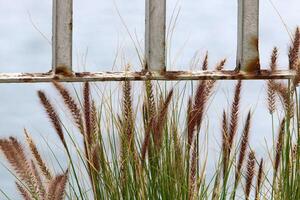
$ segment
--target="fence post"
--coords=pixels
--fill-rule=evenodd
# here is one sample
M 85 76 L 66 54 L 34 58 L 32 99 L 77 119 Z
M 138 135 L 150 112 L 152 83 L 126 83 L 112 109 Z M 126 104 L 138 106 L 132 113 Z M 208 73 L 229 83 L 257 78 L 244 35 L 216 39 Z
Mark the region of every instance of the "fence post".
M 166 71 L 165 60 L 166 59 L 165 52 L 166 52 L 165 47 L 165 43 L 166 21 L 166 0 L 146 0 L 146 14 L 145 21 L 146 19 L 145 26 L 145 54 L 146 62 L 145 69 L 151 71 L 159 71 L 161 72 Z
M 53 12 L 52 27 L 52 67 L 53 71 L 57 74 L 64 74 L 64 75 L 72 73 L 72 10 L 73 4 L 72 0 L 53 0 L 53 9 L 52 14 Z
M 260 70 L 259 55 L 259 43 L 258 45 L 259 37 L 258 39 L 259 33 L 259 0 L 238 0 L 238 41 L 237 46 L 238 44 L 237 51 L 237 69 L 238 69 L 244 72 L 254 72 Z

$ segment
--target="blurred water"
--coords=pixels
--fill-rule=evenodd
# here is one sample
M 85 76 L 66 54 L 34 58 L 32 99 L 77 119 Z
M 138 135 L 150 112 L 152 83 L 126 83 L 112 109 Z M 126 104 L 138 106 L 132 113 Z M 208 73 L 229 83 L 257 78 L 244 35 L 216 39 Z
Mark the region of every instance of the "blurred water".
M 119 16 L 118 11 L 135 41 L 141 45 L 140 51 L 143 52 L 144 12 L 144 2 L 140 0 L 123 1 L 119 0 L 114 1 L 100 0 L 92 0 L 84 1 L 74 0 L 74 67 L 76 71 L 89 70 L 94 71 L 119 70 L 123 68 L 122 58 L 131 63 L 134 70 L 140 70 L 139 60 L 132 41 Z M 180 12 L 176 27 L 172 38 L 168 43 L 169 50 L 168 55 L 168 69 L 190 69 L 189 63 L 195 52 L 199 51 L 202 55 L 208 50 L 210 55 L 210 63 L 212 67 L 220 58 L 228 58 L 227 68 L 234 69 L 236 49 L 236 1 L 221 1 L 217 0 L 203 1 L 188 0 L 180 1 L 170 0 L 167 5 L 168 25 L 172 24 L 171 17 L 173 10 Z M 0 0 L 0 72 L 47 72 L 51 67 L 51 45 L 49 41 L 51 37 L 51 10 L 52 4 L 50 0 L 37 1 L 31 0 Z M 29 130 L 50 164 L 56 166 L 50 151 L 41 138 L 45 138 L 52 146 L 60 161 L 64 161 L 64 156 L 58 141 L 49 124 L 42 109 L 39 105 L 36 93 L 37 89 L 44 89 L 50 94 L 55 94 L 49 84 L 0 84 L 0 137 L 6 137 L 12 135 L 21 138 L 25 127 Z M 276 45 L 280 50 L 279 62 L 281 67 L 287 66 L 287 50 L 290 39 L 287 31 L 293 31 L 300 21 L 300 2 L 296 0 L 288 0 L 284 1 L 273 1 L 284 21 L 286 28 L 269 1 L 261 1 L 260 50 L 262 67 L 266 68 L 272 47 Z M 243 90 L 241 114 L 243 120 L 250 107 L 254 114 L 251 139 L 251 145 L 256 151 L 258 157 L 266 155 L 265 140 L 269 142 L 271 137 L 270 126 L 270 118 L 266 109 L 264 85 L 264 81 L 246 81 Z M 219 151 L 220 123 L 222 109 L 226 109 L 232 95 L 233 81 L 221 81 L 213 102 L 206 117 L 206 123 L 209 123 L 210 155 L 214 156 Z M 0 166 L 0 189 L 13 199 L 18 199 L 15 188 L 13 178 L 4 166 Z M 0 163 L 7 164 L 1 155 Z M 113 63 L 117 55 L 120 62 Z M 212 167 L 216 164 L 212 161 L 208 165 Z M 140 83 L 135 83 L 136 88 L 140 87 Z M 0 199 L 5 199 L 4 195 L 0 194 Z M 55 101 L 59 98 L 51 97 Z M 99 83 L 100 87 L 105 84 Z M 114 89 L 119 84 L 115 84 Z

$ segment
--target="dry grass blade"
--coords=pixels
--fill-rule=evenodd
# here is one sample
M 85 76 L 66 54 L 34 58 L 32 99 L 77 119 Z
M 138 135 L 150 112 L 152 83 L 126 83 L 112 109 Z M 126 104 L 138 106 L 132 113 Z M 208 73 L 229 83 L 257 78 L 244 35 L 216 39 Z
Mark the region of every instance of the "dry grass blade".
M 93 141 L 95 133 L 92 131 L 94 123 L 97 123 L 92 121 L 97 119 L 91 119 L 93 118 L 92 111 L 91 97 L 90 86 L 88 82 L 85 82 L 83 88 L 83 102 L 84 118 L 85 126 L 84 139 L 83 139 L 85 155 L 87 160 L 86 161 L 88 170 L 88 174 L 94 191 L 94 185 L 95 185 L 92 173 L 93 173 L 92 166 L 92 149 Z
M 194 129 L 193 124 L 193 118 L 192 113 L 193 115 L 192 106 L 192 98 L 190 97 L 188 101 L 187 110 L 187 121 L 188 137 L 188 142 L 189 146 L 192 144 L 193 136 Z
M 217 80 L 207 80 L 209 81 L 205 81 L 207 82 L 206 87 L 204 91 L 205 91 L 205 97 L 206 95 L 208 100 L 208 96 L 209 98 L 211 94 L 215 85 L 216 81 Z M 224 67 L 226 62 L 226 59 L 221 60 L 216 66 L 215 69 L 218 71 L 223 70 Z
M 298 26 L 295 32 L 292 44 L 289 50 L 289 68 L 292 69 L 296 69 L 296 65 L 298 61 L 299 57 L 300 40 L 300 31 Z
M 26 157 L 25 152 L 22 146 L 15 138 L 11 137 L 8 139 L 0 139 L 0 148 L 3 152 L 9 162 L 16 173 L 17 177 L 23 183 L 25 187 L 21 186 L 20 184 L 16 182 L 17 188 L 25 200 L 26 199 L 45 199 L 62 200 L 64 196 L 64 191 L 66 183 L 67 176 L 67 172 L 61 177 L 52 179 L 49 184 L 47 191 L 51 193 L 46 194 L 46 192 L 42 178 L 39 171 L 36 166 L 34 161 L 32 160 L 29 161 Z
M 188 124 L 188 145 L 191 146 L 193 141 L 195 129 L 199 130 L 201 125 L 205 108 L 205 107 L 210 96 L 212 92 L 216 82 L 216 80 L 211 80 L 207 81 L 203 80 L 204 81 L 200 81 L 197 87 L 196 92 L 194 99 L 194 103 L 190 114 L 191 118 L 189 123 Z M 226 59 L 222 59 L 218 64 L 217 63 L 216 70 L 222 70 L 226 62 Z
M 24 150 L 22 146 L 15 138 L 11 137 L 8 139 L 1 139 L 0 142 L 0 148 L 11 165 L 19 178 L 28 186 L 31 192 L 34 190 L 34 186 L 33 177 L 32 171 L 25 154 Z
M 39 90 L 38 93 L 38 94 L 40 101 L 44 108 L 48 116 L 51 121 L 54 128 L 55 128 L 56 132 L 59 137 L 65 148 L 67 148 L 66 142 L 64 136 L 62 127 L 60 121 L 60 119 L 56 111 L 48 99 L 43 91 Z
M 151 81 L 147 80 L 146 82 L 145 80 L 146 97 L 146 103 L 149 113 L 149 114 L 148 118 L 150 119 L 155 116 L 156 112 L 156 106 L 154 98 L 153 89 Z
M 251 113 L 249 110 L 247 117 L 243 132 L 242 139 L 241 138 L 241 143 L 239 155 L 237 166 L 235 179 L 236 183 L 239 181 L 240 176 L 242 167 L 245 159 L 246 151 L 248 146 L 249 138 L 250 127 L 251 117 Z
M 88 82 L 85 82 L 84 85 L 83 92 L 84 106 L 84 110 L 85 128 L 85 139 L 86 145 L 91 144 L 92 137 L 91 134 L 91 104 L 90 91 L 90 87 Z
M 277 47 L 274 47 L 272 51 L 270 66 L 271 71 L 273 71 L 277 70 L 277 67 L 278 63 L 277 65 L 278 55 L 278 51 Z
M 98 115 L 95 101 L 93 100 L 92 99 L 91 114 L 91 123 L 92 137 L 92 141 L 94 144 L 97 140 L 98 134 L 100 129 L 99 128 L 98 119 Z
M 191 162 L 189 182 L 189 198 L 190 200 L 193 199 L 195 191 L 196 178 L 197 168 L 198 157 L 197 154 L 197 144 L 196 139 L 193 143 L 192 154 Z
M 293 81 L 293 87 L 297 87 L 300 81 L 300 58 L 296 64 L 295 70 L 296 72 L 296 76 Z
M 221 60 L 216 66 L 215 69 L 218 71 L 223 70 L 224 67 L 227 60 L 225 59 Z
M 172 132 L 172 136 L 174 148 L 176 166 L 176 170 L 178 173 L 176 175 L 177 179 L 183 178 L 182 177 L 180 173 L 184 170 L 183 153 L 183 147 L 181 143 L 179 133 L 180 135 L 177 125 L 177 123 L 173 121 L 171 124 L 172 125 L 171 129 L 173 133 Z
M 261 188 L 262 180 L 263 176 L 262 178 L 263 172 L 263 159 L 261 159 L 259 166 L 259 168 L 257 176 L 257 180 L 255 194 L 255 200 L 259 200 L 259 196 Z
M 213 187 L 212 198 L 210 199 L 215 200 L 219 200 L 220 198 L 220 174 L 221 173 L 217 172 L 214 185 Z
M 128 81 L 124 81 L 123 86 L 123 122 L 124 134 L 125 140 L 127 140 L 129 146 L 132 148 L 134 143 L 134 123 L 132 107 L 131 85 L 132 84 Z
M 229 151 L 228 134 L 228 127 L 226 113 L 224 109 L 223 113 L 222 124 L 222 148 L 223 164 L 223 177 L 225 177 L 228 165 L 228 164 L 229 154 L 228 156 Z
M 64 198 L 66 186 L 67 181 L 68 177 L 68 172 L 67 170 L 64 174 L 56 176 L 53 180 L 49 183 L 47 191 L 47 200 L 63 200 Z
M 276 98 L 274 88 L 274 80 L 268 80 L 267 83 L 267 91 L 268 109 L 271 114 L 274 113 L 276 105 Z M 272 52 L 271 59 L 270 67 L 271 71 L 275 71 L 277 68 L 278 50 L 276 47 L 274 47 Z
M 294 115 L 294 102 L 291 96 L 291 93 L 292 91 L 288 89 L 288 87 L 282 83 L 277 83 L 276 81 L 273 85 L 274 90 L 277 92 L 282 101 L 283 102 L 286 113 L 287 114 L 292 118 Z
M 188 136 L 188 146 L 191 146 L 193 141 L 195 129 L 200 126 L 202 119 L 203 114 L 206 101 L 208 97 L 205 95 L 205 91 L 207 82 L 205 81 L 201 81 L 198 86 L 196 90 L 196 93 L 194 99 L 194 104 L 192 108 L 190 114 L 189 112 L 190 118 Z
M 17 182 L 15 182 L 16 185 L 19 192 L 23 198 L 25 200 L 33 200 L 33 198 L 31 198 L 31 197 L 27 190 Z
M 204 70 L 204 71 L 208 69 L 208 52 L 206 52 L 202 65 L 202 70 Z
M 57 90 L 60 94 L 63 99 L 65 104 L 69 110 L 72 116 L 74 121 L 80 132 L 80 133 L 84 134 L 84 127 L 83 123 L 82 114 L 80 109 L 78 105 L 69 92 L 63 85 L 55 81 L 54 80 L 53 84 Z
M 99 172 L 100 168 L 100 147 L 98 143 L 94 145 L 91 150 L 91 154 L 92 168 L 97 172 Z M 103 160 L 102 162 L 104 162 Z
M 242 81 L 240 79 L 237 83 L 237 84 L 235 87 L 234 99 L 231 108 L 231 115 L 229 127 L 229 139 L 228 137 L 229 145 L 229 156 L 230 154 L 233 143 L 237 130 L 238 123 L 239 109 L 240 102 L 241 96 Z
M 163 136 L 163 128 L 165 124 L 167 117 L 168 109 L 173 93 L 173 89 L 171 89 L 168 94 L 165 100 L 160 106 L 158 110 L 159 113 L 157 115 L 154 121 L 152 129 L 153 129 L 153 138 L 155 146 L 159 149 L 161 145 Z
M 131 82 L 129 81 L 124 81 L 123 84 L 123 95 L 122 116 L 122 120 L 120 117 L 121 133 L 120 135 L 121 145 L 120 149 L 121 153 L 121 159 L 120 161 L 121 165 L 120 169 L 121 173 L 121 177 L 122 187 L 124 186 L 126 177 L 126 173 L 127 173 L 125 169 L 130 158 L 134 158 L 135 159 L 137 165 L 137 153 L 135 148 L 134 125 L 134 121 L 132 105 L 131 86 Z
M 141 154 L 142 160 L 144 160 L 146 156 L 147 151 L 149 147 L 150 141 L 151 132 L 152 124 L 154 123 L 154 119 L 156 115 L 156 104 L 154 98 L 152 85 L 151 81 L 145 81 L 146 98 L 144 106 L 144 111 L 146 112 L 142 112 L 146 115 L 144 115 L 145 133 L 145 137 L 142 145 Z
M 123 100 L 122 109 L 122 118 L 120 118 L 120 141 L 121 139 L 120 150 L 121 153 L 120 158 L 120 166 L 121 182 L 122 188 L 124 188 L 126 183 L 127 171 L 125 170 L 130 160 L 130 158 L 134 158 L 137 162 L 136 157 L 137 153 L 135 147 L 135 142 L 134 144 L 135 139 L 134 134 L 134 122 L 132 105 L 131 86 L 131 82 L 129 81 L 124 81 L 123 84 L 123 97 L 122 102 Z
M 33 156 L 45 178 L 48 180 L 50 180 L 52 179 L 52 175 L 50 171 L 46 165 L 39 152 L 35 144 L 32 139 L 28 133 L 26 129 L 24 129 L 25 137 L 26 135 L 26 140 Z
M 44 199 L 45 197 L 45 189 L 39 172 L 35 165 L 35 164 L 32 159 L 31 161 L 31 165 L 33 173 L 34 180 L 35 184 L 35 186 L 37 189 L 37 193 L 40 199 Z
M 276 146 L 275 158 L 274 169 L 274 178 L 276 177 L 278 170 L 281 158 L 282 149 L 284 137 L 285 127 L 285 120 L 284 118 L 281 122 L 281 123 L 278 135 Z
M 255 169 L 255 155 L 253 151 L 252 150 L 249 154 L 248 158 L 247 165 L 246 180 L 245 191 L 246 200 L 249 200 L 250 193 L 252 185 L 252 181 L 254 177 Z
M 146 129 L 145 136 L 142 146 L 141 153 L 142 160 L 144 161 L 146 156 L 147 151 L 149 147 L 151 134 L 151 130 L 152 126 L 148 126 Z M 153 119 L 154 121 L 153 117 L 151 120 L 152 122 L 150 123 L 153 123 Z

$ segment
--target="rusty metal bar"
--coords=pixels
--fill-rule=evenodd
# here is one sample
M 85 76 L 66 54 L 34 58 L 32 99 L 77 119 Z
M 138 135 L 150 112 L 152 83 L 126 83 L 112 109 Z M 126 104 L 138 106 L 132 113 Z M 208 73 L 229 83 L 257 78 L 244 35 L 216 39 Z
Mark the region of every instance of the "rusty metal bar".
M 72 72 L 72 10 L 73 0 L 53 0 L 53 5 L 52 36 L 52 68 L 55 73 L 64 73 L 64 74 Z
M 238 0 L 238 41 L 237 46 L 238 44 L 237 51 L 237 69 L 238 69 L 244 72 L 251 72 L 260 70 L 259 57 L 258 37 L 259 35 L 259 0 Z
M 145 34 L 145 46 L 146 70 L 153 71 L 159 71 L 161 72 L 166 71 L 165 60 L 166 59 L 165 52 L 165 43 L 166 21 L 166 0 L 146 0 Z
M 272 72 L 268 70 L 260 70 L 259 73 L 245 73 L 233 71 L 167 71 L 163 73 L 142 71 L 138 72 L 98 72 L 94 73 L 90 72 L 73 73 L 71 76 L 67 76 L 55 74 L 51 72 L 47 73 L 0 73 L 0 83 L 23 83 L 46 82 L 50 82 L 54 80 L 64 82 L 73 82 L 96 81 L 119 81 L 130 80 L 134 81 L 145 80 L 163 80 L 167 81 L 176 80 L 232 80 L 240 79 L 247 80 L 276 79 L 293 79 L 296 75 L 295 71 L 287 70 L 279 70 Z

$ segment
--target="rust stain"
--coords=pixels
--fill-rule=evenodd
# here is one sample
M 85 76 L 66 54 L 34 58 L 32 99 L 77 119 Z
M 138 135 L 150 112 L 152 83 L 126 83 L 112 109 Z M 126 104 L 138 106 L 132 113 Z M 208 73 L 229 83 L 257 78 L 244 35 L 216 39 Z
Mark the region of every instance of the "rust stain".
M 254 36 L 249 39 L 248 44 L 250 48 L 249 51 L 251 52 L 245 52 L 248 53 L 252 56 L 252 54 L 254 54 L 252 58 L 244 58 L 244 60 L 241 64 L 240 62 L 239 65 L 238 69 L 239 69 L 243 72 L 249 73 L 254 72 L 258 72 L 260 69 L 259 51 L 259 42 L 257 37 L 255 36 Z
M 146 76 L 151 77 L 151 74 L 147 74 L 147 72 L 145 71 L 142 71 L 138 72 L 134 72 L 130 75 L 132 75 L 132 80 L 142 80 L 144 76 L 145 77 Z
M 33 79 L 31 78 L 24 78 L 20 80 L 23 82 L 28 83 L 33 82 Z
M 176 80 L 179 78 L 177 77 L 183 74 L 183 73 L 179 71 L 173 72 L 167 72 L 163 71 L 165 72 L 161 72 L 161 76 L 162 74 L 166 79 L 171 80 Z
M 144 70 L 148 71 L 149 67 L 148 69 L 148 62 L 145 62 L 144 69 Z
M 78 73 L 75 73 L 76 78 L 77 77 L 81 77 L 80 78 L 82 77 L 91 76 L 91 73 L 89 72 L 82 72 Z
M 259 58 L 257 57 L 253 59 L 252 59 L 247 63 L 245 65 L 245 70 L 243 71 L 248 72 L 256 72 L 260 70 L 260 65 Z
M 73 27 L 73 23 L 71 22 L 67 25 L 69 25 L 69 30 L 72 31 Z
M 257 37 L 252 37 L 250 41 L 251 46 L 255 49 L 258 50 L 259 45 L 258 44 L 259 42 Z
M 139 71 L 141 72 L 134 72 L 134 76 L 139 77 L 144 76 L 148 73 L 144 71 Z
M 55 75 L 61 75 L 66 77 L 70 77 L 74 76 L 73 72 L 68 67 L 63 65 L 64 66 L 57 66 L 55 69 Z

